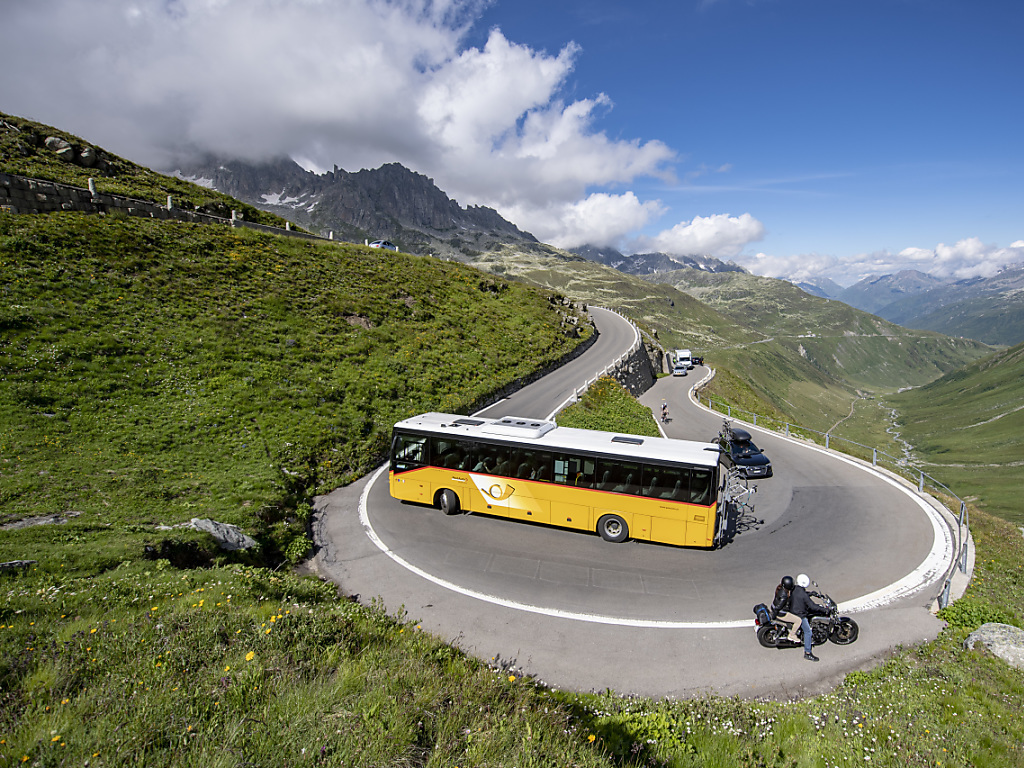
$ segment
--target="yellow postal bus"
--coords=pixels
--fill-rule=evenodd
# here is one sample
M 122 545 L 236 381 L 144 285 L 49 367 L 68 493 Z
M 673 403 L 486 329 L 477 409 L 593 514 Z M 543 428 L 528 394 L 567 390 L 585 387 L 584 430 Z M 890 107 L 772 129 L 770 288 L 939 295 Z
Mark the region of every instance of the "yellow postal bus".
M 428 412 L 402 421 L 394 426 L 390 460 L 390 493 L 395 499 L 437 506 L 448 515 L 462 510 L 587 531 L 595 531 L 608 541 L 618 542 L 630 538 L 683 546 L 714 547 L 719 525 L 719 451 L 714 444 L 559 427 L 553 421 L 508 417 L 494 420 Z

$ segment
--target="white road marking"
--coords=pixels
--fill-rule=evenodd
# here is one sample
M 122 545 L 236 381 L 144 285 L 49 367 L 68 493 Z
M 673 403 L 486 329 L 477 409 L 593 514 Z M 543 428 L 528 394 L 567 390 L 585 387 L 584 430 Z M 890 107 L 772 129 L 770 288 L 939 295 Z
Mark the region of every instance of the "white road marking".
M 360 497 L 358 508 L 360 522 L 369 539 L 387 556 L 403 568 L 436 585 L 459 594 L 506 608 L 563 619 L 618 626 L 657 629 L 725 629 L 753 627 L 753 619 L 710 622 L 690 622 L 635 619 L 566 611 L 523 603 L 470 589 L 438 577 L 409 562 L 393 551 L 382 541 L 373 528 L 368 512 L 368 497 L 377 480 L 389 467 L 385 464 L 374 473 Z M 917 592 L 941 578 L 954 556 L 952 535 L 937 511 L 922 498 L 887 475 L 837 453 L 771 432 L 772 435 L 846 463 L 884 480 L 897 490 L 906 494 L 922 509 L 932 524 L 933 540 L 931 549 L 921 564 L 904 578 L 872 593 L 846 601 L 837 607 L 843 613 L 859 612 L 887 605 Z

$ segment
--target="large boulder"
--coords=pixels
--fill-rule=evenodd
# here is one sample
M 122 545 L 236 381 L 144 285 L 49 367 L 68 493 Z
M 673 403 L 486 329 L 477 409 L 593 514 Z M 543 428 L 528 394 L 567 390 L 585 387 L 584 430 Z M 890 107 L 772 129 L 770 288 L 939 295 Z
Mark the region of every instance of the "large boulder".
M 73 146 L 65 140 L 58 137 L 50 136 L 45 139 L 44 146 L 54 152 L 59 158 L 68 162 L 74 162 L 75 158 L 75 150 Z
M 221 548 L 232 551 L 242 549 L 246 550 L 255 548 L 259 545 L 255 540 L 243 533 L 234 525 L 222 523 L 208 519 L 193 518 L 190 523 L 191 528 L 209 533 L 218 543 Z
M 986 623 L 970 634 L 965 641 L 964 646 L 968 649 L 973 649 L 978 642 L 982 643 L 987 650 L 1016 668 L 1024 669 L 1024 630 L 1014 626 L 998 623 Z

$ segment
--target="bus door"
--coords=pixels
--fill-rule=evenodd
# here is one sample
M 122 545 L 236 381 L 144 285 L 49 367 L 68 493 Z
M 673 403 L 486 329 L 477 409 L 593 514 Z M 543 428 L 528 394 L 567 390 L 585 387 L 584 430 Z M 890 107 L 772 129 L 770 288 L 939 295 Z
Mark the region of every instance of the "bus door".
M 423 503 L 431 503 L 432 501 L 429 482 L 424 473 L 414 471 L 427 465 L 427 440 L 425 436 L 406 434 L 397 434 L 393 437 L 391 471 L 391 496 L 402 500 Z
M 477 460 L 470 474 L 471 480 L 479 493 L 481 501 L 480 512 L 504 516 L 508 514 L 508 498 L 514 491 L 514 484 L 508 482 L 506 478 L 510 471 L 511 463 L 510 448 L 506 446 L 482 443 L 478 445 Z
M 461 508 L 470 511 L 478 511 L 482 503 L 471 479 L 470 472 L 478 461 L 477 443 L 470 441 L 461 440 L 445 436 L 435 436 L 430 438 L 430 464 L 443 471 L 435 473 L 432 494 L 436 493 L 442 489 L 450 489 L 458 495 Z
M 505 485 L 509 490 L 507 495 L 508 509 L 507 513 L 509 517 L 532 522 L 551 523 L 550 487 L 552 478 L 552 467 L 553 457 L 550 452 L 524 448 L 513 448 L 511 452 L 510 472 Z
M 596 518 L 593 518 L 590 505 L 586 503 L 586 493 L 581 493 L 579 489 L 589 489 L 594 487 L 596 468 L 596 461 L 590 457 L 559 454 L 554 457 L 553 470 L 554 483 L 550 490 L 552 501 L 551 524 L 582 530 L 593 531 L 596 525 Z

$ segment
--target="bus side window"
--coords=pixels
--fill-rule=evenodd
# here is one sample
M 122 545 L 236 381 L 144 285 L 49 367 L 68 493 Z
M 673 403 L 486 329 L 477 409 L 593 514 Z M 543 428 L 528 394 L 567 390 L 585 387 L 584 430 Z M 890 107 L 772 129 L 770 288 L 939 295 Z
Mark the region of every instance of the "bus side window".
M 594 481 L 595 464 L 593 460 L 571 455 L 560 454 L 555 456 L 553 462 L 555 483 L 588 488 L 593 487 Z
M 444 468 L 461 470 L 466 468 L 466 462 L 471 459 L 474 445 L 466 441 L 458 441 L 447 438 L 433 437 L 431 441 L 431 465 Z
M 645 495 L 673 501 L 689 501 L 689 470 L 682 468 L 659 467 L 647 466 L 645 469 L 648 474 L 656 473 L 657 476 L 655 482 L 645 488 Z
M 494 461 L 496 463 L 492 473 L 499 476 L 508 477 L 512 476 L 513 466 L 511 459 L 511 449 L 507 446 L 491 446 L 490 448 L 495 451 Z
M 691 472 L 690 497 L 691 503 L 706 505 L 711 504 L 713 480 L 713 472 L 709 469 L 703 469 L 693 468 Z
M 507 468 L 508 462 L 508 449 L 504 447 L 484 444 L 479 444 L 475 463 L 472 471 L 481 473 L 502 475 Z M 502 467 L 503 462 L 505 466 Z
M 619 493 L 636 494 L 640 486 L 641 478 L 640 464 L 631 462 L 607 460 L 598 461 L 598 489 Z
M 397 471 L 406 471 L 426 464 L 426 456 L 427 438 L 413 435 L 396 435 L 394 440 L 392 456 L 392 470 Z

